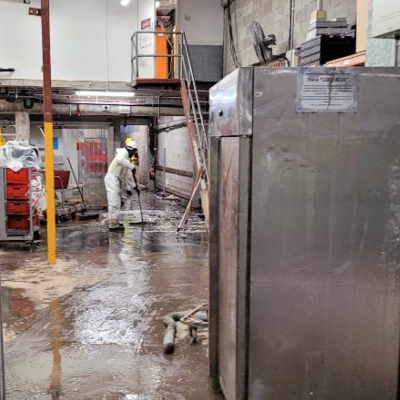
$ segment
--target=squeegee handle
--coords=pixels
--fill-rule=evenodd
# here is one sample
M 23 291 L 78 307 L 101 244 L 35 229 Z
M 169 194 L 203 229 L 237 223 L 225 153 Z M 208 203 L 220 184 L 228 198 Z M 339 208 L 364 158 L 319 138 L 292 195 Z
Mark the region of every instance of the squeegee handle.
M 71 163 L 69 157 L 67 157 L 68 162 L 73 176 L 79 192 L 83 203 L 85 208 L 87 208 L 86 202 L 85 202 L 83 194 L 81 188 L 78 183 L 78 181 Z
M 132 170 L 132 173 L 135 184 L 135 189 L 137 190 L 135 190 L 137 193 L 139 197 L 140 195 L 140 190 L 137 189 L 139 189 L 137 180 L 136 175 L 136 169 Z

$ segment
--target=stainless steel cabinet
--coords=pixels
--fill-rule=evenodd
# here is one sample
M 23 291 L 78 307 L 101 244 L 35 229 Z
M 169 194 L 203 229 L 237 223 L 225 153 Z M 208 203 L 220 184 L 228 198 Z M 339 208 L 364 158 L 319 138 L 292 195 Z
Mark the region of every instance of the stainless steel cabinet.
M 357 112 L 297 112 L 299 70 L 258 68 L 240 68 L 211 89 L 211 192 L 210 305 L 211 321 L 210 362 L 211 374 L 219 380 L 227 400 L 302 400 L 309 399 L 332 400 L 394 400 L 398 398 L 400 318 L 400 69 L 363 68 L 346 70 L 355 75 Z M 341 71 L 326 70 L 333 76 Z

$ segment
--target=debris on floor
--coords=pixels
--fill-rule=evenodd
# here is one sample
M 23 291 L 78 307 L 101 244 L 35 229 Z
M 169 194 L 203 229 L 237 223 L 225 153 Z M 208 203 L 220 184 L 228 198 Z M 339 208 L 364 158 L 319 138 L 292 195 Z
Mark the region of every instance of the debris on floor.
M 175 201 L 179 201 L 182 200 L 178 197 L 174 195 L 169 195 L 164 198 L 166 200 Z
M 174 352 L 175 346 L 175 339 L 179 322 L 187 327 L 187 330 L 191 339 L 191 344 L 195 344 L 199 342 L 199 329 L 202 329 L 202 334 L 200 338 L 209 337 L 203 333 L 208 330 L 208 308 L 206 305 L 202 305 L 190 311 L 178 312 L 174 312 L 169 314 L 162 319 L 166 329 L 163 342 L 163 354 L 170 354 Z

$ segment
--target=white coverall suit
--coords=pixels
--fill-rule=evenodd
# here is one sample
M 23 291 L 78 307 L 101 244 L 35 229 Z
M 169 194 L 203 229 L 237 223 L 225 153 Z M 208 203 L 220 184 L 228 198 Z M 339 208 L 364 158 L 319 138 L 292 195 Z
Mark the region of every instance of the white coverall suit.
M 104 181 L 107 193 L 108 211 L 108 224 L 109 228 L 115 228 L 119 226 L 118 218 L 121 208 L 121 201 L 123 188 L 126 187 L 126 190 L 133 190 L 136 186 L 131 172 L 136 168 L 134 164 L 130 162 L 128 150 L 124 148 L 120 148 L 115 152 L 117 153 L 114 159 L 110 165 Z

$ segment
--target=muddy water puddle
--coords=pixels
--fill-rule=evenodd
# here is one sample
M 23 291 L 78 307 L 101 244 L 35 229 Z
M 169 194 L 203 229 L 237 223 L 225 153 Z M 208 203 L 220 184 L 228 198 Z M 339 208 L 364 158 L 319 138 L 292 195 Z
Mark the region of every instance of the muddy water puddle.
M 165 400 L 174 399 L 203 400 L 219 398 L 211 391 L 207 374 L 207 341 L 193 347 L 183 333 L 178 340 L 175 354 L 167 357 L 162 354 L 162 341 L 164 330 L 161 318 L 170 312 L 186 310 L 207 302 L 208 294 L 207 234 L 202 220 L 193 214 L 185 238 L 178 237 L 175 230 L 184 210 L 175 202 L 163 201 L 150 194 L 144 194 L 144 219 L 150 222 L 144 226 L 129 226 L 123 234 L 109 234 L 102 221 L 79 223 L 75 222 L 59 225 L 57 233 L 59 263 L 53 267 L 46 263 L 46 248 L 42 246 L 30 253 L 4 248 L 0 250 L 3 285 L 3 309 L 6 344 L 6 387 L 9 400 L 59 399 L 72 400 Z M 126 221 L 140 217 L 134 202 L 122 217 Z

